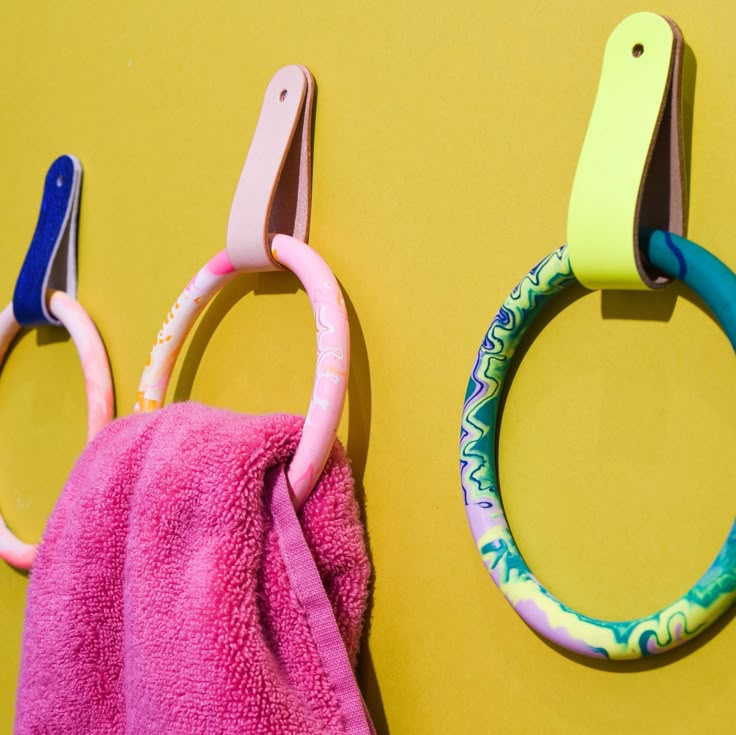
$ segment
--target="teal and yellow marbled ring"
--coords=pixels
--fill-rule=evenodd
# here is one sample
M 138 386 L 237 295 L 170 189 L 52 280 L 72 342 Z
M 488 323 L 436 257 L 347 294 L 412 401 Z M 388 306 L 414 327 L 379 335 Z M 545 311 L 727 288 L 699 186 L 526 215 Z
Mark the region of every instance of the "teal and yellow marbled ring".
M 467 515 L 474 538 L 489 573 L 510 604 L 532 629 L 556 644 L 582 655 L 613 659 L 630 659 L 659 653 L 684 643 L 712 624 L 736 599 L 736 522 L 719 553 L 702 577 L 678 600 L 649 616 L 625 621 L 604 621 L 580 614 L 551 595 L 532 574 L 517 547 L 506 520 L 499 491 L 495 449 L 500 395 L 513 355 L 531 321 L 555 294 L 576 281 L 564 245 L 544 259 L 518 284 L 491 323 L 479 351 L 469 382 L 462 417 L 460 452 L 461 478 Z M 687 284 L 706 302 L 736 350 L 736 275 L 709 252 L 686 239 L 661 231 L 642 233 L 642 247 L 648 247 L 649 261 L 657 268 Z

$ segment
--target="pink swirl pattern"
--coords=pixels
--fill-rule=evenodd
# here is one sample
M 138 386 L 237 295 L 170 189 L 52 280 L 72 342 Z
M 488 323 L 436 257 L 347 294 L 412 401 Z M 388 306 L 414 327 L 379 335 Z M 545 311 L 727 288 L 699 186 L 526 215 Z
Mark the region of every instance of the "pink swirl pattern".
M 317 327 L 317 358 L 313 391 L 302 437 L 288 471 L 287 475 L 298 509 L 303 504 L 320 476 L 335 440 L 346 397 L 350 350 L 348 318 L 343 295 L 335 278 L 328 266 L 316 252 L 296 239 L 278 234 L 274 239 L 271 252 L 275 260 L 288 268 L 300 279 L 310 299 Z
M 192 279 L 170 309 L 160 329 L 147 361 L 140 383 L 133 412 L 149 412 L 163 406 L 166 392 L 177 357 L 195 321 L 216 293 L 238 274 L 230 262 L 225 249 L 208 262 Z
M 91 441 L 101 429 L 109 423 L 113 416 L 113 386 L 109 363 L 103 343 L 94 323 L 78 301 L 62 291 L 49 291 L 49 310 L 64 326 L 70 334 L 75 345 L 83 370 L 87 400 L 87 442 Z M 16 568 L 26 570 L 32 568 L 36 555 L 36 546 L 22 541 L 11 532 L 1 514 L 0 516 L 0 557 Z M 4 359 L 9 347 L 21 328 L 16 320 L 10 303 L 0 314 L 0 365 Z
M 349 325 L 344 300 L 336 279 L 323 259 L 305 243 L 286 235 L 275 235 L 271 251 L 274 260 L 292 271 L 301 281 L 311 302 L 317 330 L 317 361 L 312 396 L 301 440 L 286 473 L 297 509 L 301 507 L 319 478 L 334 443 L 346 397 L 349 366 Z M 162 406 L 176 359 L 196 319 L 211 299 L 236 273 L 224 249 L 201 269 L 177 300 L 164 321 L 148 359 L 141 381 L 134 410 L 140 412 L 152 411 Z

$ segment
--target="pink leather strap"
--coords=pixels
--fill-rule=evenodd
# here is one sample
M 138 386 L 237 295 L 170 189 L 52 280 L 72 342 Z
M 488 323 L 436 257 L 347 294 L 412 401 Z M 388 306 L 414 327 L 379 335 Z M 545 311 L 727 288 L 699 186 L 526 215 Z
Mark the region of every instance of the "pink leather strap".
M 311 174 L 311 129 L 314 83 L 311 73 L 303 66 L 292 65 L 279 69 L 267 87 L 260 116 L 232 203 L 226 238 L 228 256 L 235 269 L 242 272 L 259 272 L 279 269 L 279 265 L 271 256 L 270 233 L 288 234 L 303 242 L 307 241 L 309 225 Z
M 140 382 L 135 411 L 151 411 L 162 405 L 177 356 L 196 318 L 214 294 L 238 272 L 259 272 L 288 267 L 300 279 L 311 300 L 317 327 L 317 364 L 312 397 L 301 440 L 287 472 L 295 504 L 298 509 L 314 487 L 333 445 L 345 400 L 349 362 L 349 327 L 343 297 L 334 275 L 318 254 L 305 244 L 309 222 L 311 162 L 311 127 L 314 81 L 309 71 L 303 66 L 288 66 L 279 70 L 268 85 L 260 116 L 233 201 L 227 231 L 227 247 L 200 270 L 174 304 L 159 333 Z

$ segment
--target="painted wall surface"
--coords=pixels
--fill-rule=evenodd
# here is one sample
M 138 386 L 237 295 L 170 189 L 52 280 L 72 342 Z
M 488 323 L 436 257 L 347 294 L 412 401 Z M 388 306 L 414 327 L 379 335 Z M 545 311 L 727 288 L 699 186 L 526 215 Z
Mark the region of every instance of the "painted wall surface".
M 626 15 L 646 8 L 676 18 L 692 48 L 690 236 L 736 268 L 733 171 L 736 167 L 735 7 L 731 2 L 677 0 L 650 8 L 630 1 L 469 2 L 139 2 L 113 4 L 78 1 L 5 4 L 0 25 L 0 292 L 8 301 L 36 220 L 44 172 L 59 153 L 75 153 L 85 167 L 80 229 L 80 298 L 99 325 L 111 357 L 119 415 L 130 413 L 148 350 L 173 299 L 200 266 L 223 245 L 230 203 L 269 78 L 287 62 L 310 66 L 318 82 L 311 242 L 335 270 L 348 300 L 354 349 L 348 408 L 341 429 L 362 491 L 375 575 L 373 600 L 359 677 L 379 733 L 647 733 L 727 732 L 736 717 L 736 629 L 731 615 L 682 651 L 637 663 L 595 663 L 556 650 L 529 631 L 493 586 L 477 554 L 465 521 L 458 471 L 459 416 L 468 375 L 484 331 L 508 291 L 532 265 L 563 241 L 569 193 L 608 34 Z M 683 593 L 712 561 L 734 518 L 736 389 L 732 349 L 699 301 L 678 287 L 654 295 L 574 291 L 549 312 L 530 342 L 508 393 L 499 444 L 502 488 L 512 528 L 531 567 L 552 592 L 589 615 L 621 619 L 653 611 Z M 172 385 L 177 400 L 189 398 L 242 411 L 305 411 L 313 378 L 314 334 L 307 298 L 289 273 L 241 277 L 216 298 L 185 350 Z M 22 538 L 37 540 L 85 437 L 83 381 L 72 342 L 44 329 L 23 334 L 0 373 L 0 509 Z M 0 565 L 0 733 L 11 733 L 27 578 Z

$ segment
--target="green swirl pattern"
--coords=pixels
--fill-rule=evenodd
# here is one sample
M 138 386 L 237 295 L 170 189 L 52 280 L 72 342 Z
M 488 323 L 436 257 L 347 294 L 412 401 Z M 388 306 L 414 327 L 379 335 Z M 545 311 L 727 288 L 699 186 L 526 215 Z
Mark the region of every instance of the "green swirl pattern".
M 564 245 L 540 262 L 512 292 L 489 327 L 479 351 L 468 385 L 462 417 L 460 451 L 461 479 L 469 524 L 488 572 L 508 601 L 530 627 L 557 645 L 586 656 L 623 660 L 659 653 L 684 643 L 714 622 L 736 599 L 736 522 L 715 560 L 691 589 L 672 604 L 647 617 L 625 621 L 604 621 L 580 614 L 551 595 L 531 573 L 517 547 L 506 521 L 499 490 L 495 451 L 499 401 L 503 384 L 516 349 L 532 320 L 553 296 L 576 281 Z M 657 231 L 641 234 L 652 265 L 690 285 L 709 305 L 733 344 L 736 340 L 736 277 L 725 265 L 699 246 L 669 233 Z

